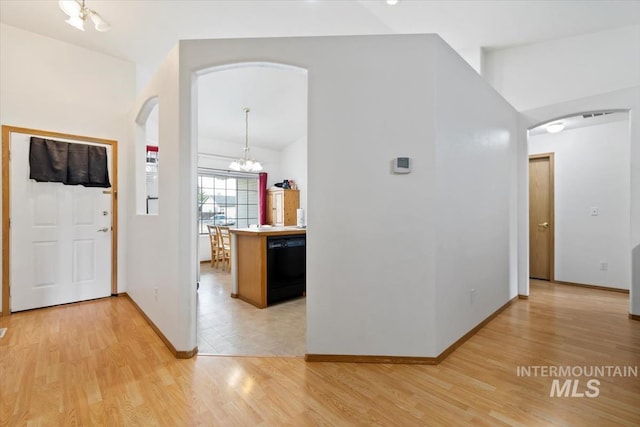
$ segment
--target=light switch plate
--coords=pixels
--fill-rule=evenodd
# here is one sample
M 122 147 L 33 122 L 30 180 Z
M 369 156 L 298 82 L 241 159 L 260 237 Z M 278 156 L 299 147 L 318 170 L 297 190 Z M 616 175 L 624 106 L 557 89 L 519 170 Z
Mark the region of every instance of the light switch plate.
M 591 216 L 598 216 L 599 214 L 599 208 L 597 207 L 593 207 L 589 210 L 591 211 Z

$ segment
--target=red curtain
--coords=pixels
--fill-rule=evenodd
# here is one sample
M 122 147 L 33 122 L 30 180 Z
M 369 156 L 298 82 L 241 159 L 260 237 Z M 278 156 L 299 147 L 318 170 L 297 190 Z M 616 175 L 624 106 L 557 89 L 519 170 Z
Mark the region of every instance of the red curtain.
M 266 205 L 267 199 L 266 201 L 267 193 L 267 173 L 262 171 L 259 175 L 259 225 L 266 225 Z

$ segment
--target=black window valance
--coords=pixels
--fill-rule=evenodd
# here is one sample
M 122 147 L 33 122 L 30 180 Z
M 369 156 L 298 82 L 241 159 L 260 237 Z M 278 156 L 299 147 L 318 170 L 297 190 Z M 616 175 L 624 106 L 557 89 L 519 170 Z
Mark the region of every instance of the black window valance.
M 40 182 L 60 182 L 66 185 L 82 185 L 86 187 L 96 187 L 111 188 L 108 172 L 107 163 L 107 152 L 106 147 L 86 144 L 69 143 L 35 137 L 31 137 L 30 142 L 29 160 L 30 166 L 30 178 Z

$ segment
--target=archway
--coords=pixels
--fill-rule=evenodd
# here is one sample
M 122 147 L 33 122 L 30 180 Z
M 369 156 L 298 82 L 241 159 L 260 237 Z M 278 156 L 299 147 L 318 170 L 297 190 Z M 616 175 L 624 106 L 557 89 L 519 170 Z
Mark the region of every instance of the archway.
M 193 182 L 197 183 L 198 213 L 198 253 L 196 265 L 200 286 L 196 297 L 198 314 L 196 322 L 199 354 L 266 355 L 303 356 L 306 342 L 306 310 L 304 301 L 291 301 L 261 310 L 229 296 L 238 294 L 235 267 L 231 274 L 209 265 L 210 243 L 206 225 L 211 224 L 242 228 L 258 223 L 256 193 L 251 193 L 258 183 L 256 174 L 229 171 L 229 163 L 242 156 L 246 136 L 253 157 L 261 162 L 267 175 L 267 188 L 286 179 L 295 179 L 300 193 L 300 207 L 306 210 L 306 193 L 307 85 L 307 70 L 298 67 L 273 63 L 244 62 L 208 68 L 195 73 L 192 82 L 192 112 L 193 146 L 197 148 L 197 172 Z M 293 332 L 291 325 L 272 326 L 269 330 L 262 323 L 277 310 L 278 318 L 296 325 Z M 239 322 L 248 321 L 248 316 L 253 317 L 253 338 L 234 333 L 244 328 Z M 248 137 L 245 133 L 244 107 L 251 111 L 248 121 Z M 284 343 L 281 347 L 265 345 L 267 341 Z M 235 331 L 229 323 L 230 315 L 234 315 Z M 211 287 L 215 287 L 219 293 L 212 294 Z M 288 329 L 291 334 L 287 337 L 282 336 Z
M 135 190 L 136 212 L 140 214 L 155 215 L 159 213 L 159 195 L 158 191 L 159 161 L 159 96 L 153 96 L 146 100 L 140 109 L 135 120 L 137 125 L 135 151 L 135 172 L 136 186 Z
M 640 237 L 640 224 L 637 219 L 640 206 L 637 201 L 640 193 L 640 185 L 638 171 L 636 166 L 640 155 L 640 129 L 638 113 L 640 109 L 636 89 L 628 89 L 545 107 L 521 113 L 526 128 L 530 128 L 559 119 L 575 115 L 575 112 L 620 111 L 627 111 L 629 115 L 630 153 L 631 165 L 630 193 L 631 204 L 630 208 L 631 224 L 631 265 L 632 263 L 630 294 L 630 317 L 637 318 L 634 314 L 640 312 L 640 293 L 637 288 L 640 283 L 640 254 L 638 242 Z M 528 256 L 527 239 L 522 238 L 519 243 L 519 264 L 521 273 L 519 277 L 520 293 L 528 294 L 528 279 L 524 273 L 528 270 Z M 525 197 L 520 197 L 521 219 L 519 229 L 522 236 L 527 234 L 526 228 L 528 224 L 528 203 Z M 526 154 L 520 158 L 520 178 L 519 191 L 523 194 L 527 194 L 526 186 L 528 181 L 526 174 Z

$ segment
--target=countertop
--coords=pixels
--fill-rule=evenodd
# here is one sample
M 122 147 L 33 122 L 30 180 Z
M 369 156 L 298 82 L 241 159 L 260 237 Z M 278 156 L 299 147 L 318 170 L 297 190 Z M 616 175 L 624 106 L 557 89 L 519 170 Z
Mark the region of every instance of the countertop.
M 252 236 L 267 236 L 290 235 L 306 235 L 306 228 L 301 228 L 294 226 L 287 226 L 283 227 L 263 227 L 253 228 L 229 229 L 232 234 Z

